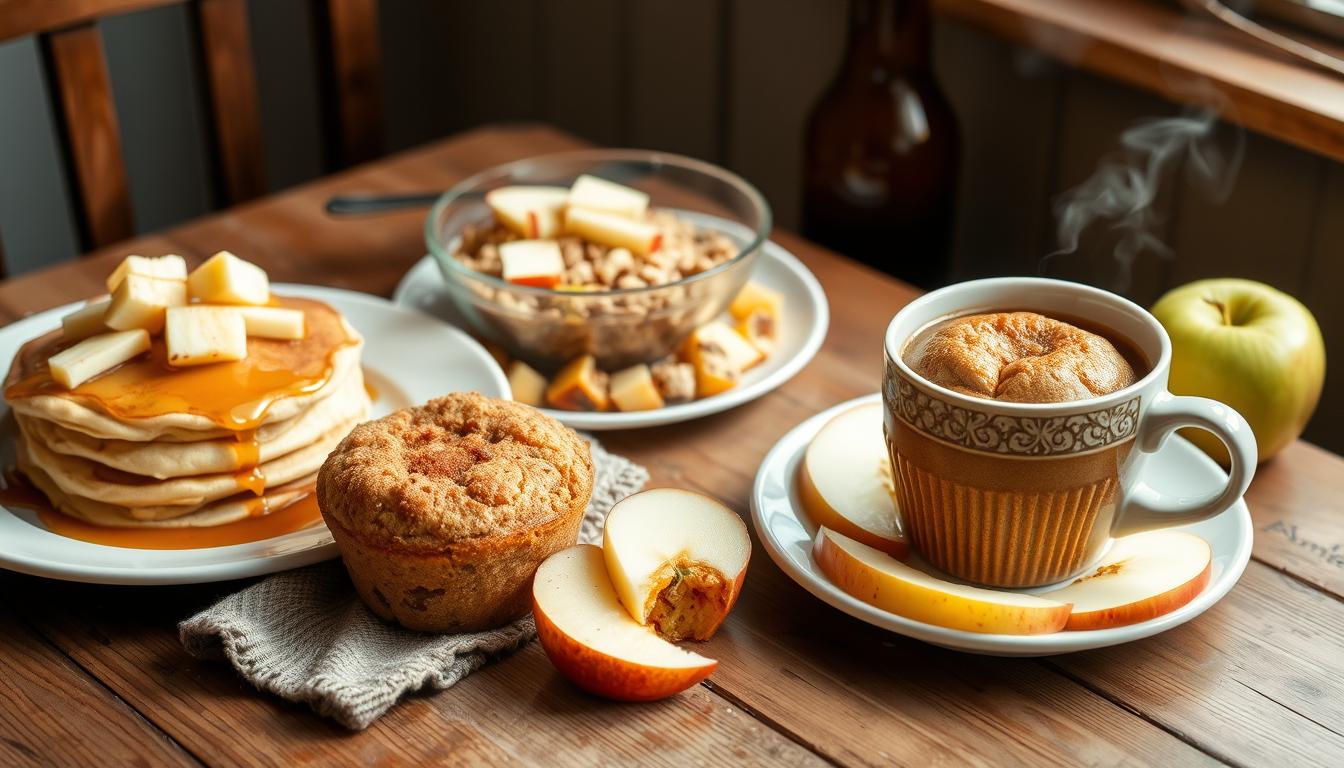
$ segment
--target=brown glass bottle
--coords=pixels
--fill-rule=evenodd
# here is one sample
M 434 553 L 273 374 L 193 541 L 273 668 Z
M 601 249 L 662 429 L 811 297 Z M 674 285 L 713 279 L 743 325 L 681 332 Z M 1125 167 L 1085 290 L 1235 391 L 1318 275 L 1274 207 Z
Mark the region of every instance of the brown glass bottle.
M 811 239 L 923 287 L 933 287 L 947 280 L 960 146 L 957 121 L 931 70 L 931 31 L 928 0 L 852 0 L 848 41 L 841 69 L 809 116 L 805 144 L 803 232 Z

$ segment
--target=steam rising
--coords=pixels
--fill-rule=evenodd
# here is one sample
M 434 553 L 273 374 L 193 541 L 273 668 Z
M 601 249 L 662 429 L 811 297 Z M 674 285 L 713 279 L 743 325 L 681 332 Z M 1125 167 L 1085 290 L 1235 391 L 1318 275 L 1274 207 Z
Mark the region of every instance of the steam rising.
M 1103 160 L 1094 174 L 1080 185 L 1062 194 L 1055 202 L 1057 250 L 1043 258 L 1040 265 L 1042 273 L 1051 258 L 1076 252 L 1083 232 L 1094 225 L 1106 225 L 1119 236 L 1113 254 L 1119 268 L 1119 291 L 1129 289 L 1131 268 L 1138 254 L 1148 251 L 1169 259 L 1172 251 L 1155 232 L 1160 223 L 1160 213 L 1152 208 L 1160 186 L 1169 174 L 1169 169 L 1183 161 L 1187 180 L 1205 189 L 1218 203 L 1226 199 L 1240 164 L 1244 137 L 1237 129 L 1231 151 L 1225 153 L 1215 138 L 1217 123 L 1215 110 L 1203 109 L 1177 117 L 1144 119 L 1121 133 L 1119 152 Z

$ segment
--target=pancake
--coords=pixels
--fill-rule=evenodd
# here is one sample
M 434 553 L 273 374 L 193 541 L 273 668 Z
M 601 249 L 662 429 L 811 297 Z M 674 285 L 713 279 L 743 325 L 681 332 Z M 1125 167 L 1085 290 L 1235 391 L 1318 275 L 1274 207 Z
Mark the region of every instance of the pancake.
M 246 360 L 173 370 L 166 365 L 166 346 L 161 338 L 153 338 L 150 353 L 69 390 L 52 379 L 45 361 L 60 348 L 60 332 L 53 332 L 26 343 L 17 354 L 6 378 L 5 397 L 16 413 L 46 420 L 97 438 L 136 441 L 193 441 L 231 437 L 240 430 L 253 429 L 289 420 L 331 394 L 333 387 L 358 366 L 363 340 L 335 309 L 314 300 L 277 297 L 277 305 L 304 310 L 307 327 L 305 339 L 294 341 L 248 338 Z
M 337 385 L 331 395 L 292 419 L 268 425 L 257 431 L 255 446 L 231 436 L 194 442 L 134 441 L 100 439 L 55 423 L 24 415 L 17 416 L 23 431 L 52 452 L 83 458 L 126 473 L 158 479 L 237 471 L 250 463 L 269 462 L 314 441 L 368 406 L 368 398 L 361 373 L 357 367 Z
M 166 528 L 215 527 L 276 511 L 312 493 L 312 476 L 269 490 L 261 498 L 248 493 L 217 501 L 173 517 L 151 520 L 131 520 L 127 508 L 92 499 L 65 493 L 41 470 L 31 466 L 24 468 L 20 450 L 20 466 L 34 486 L 44 494 L 58 511 L 80 520 L 107 527 Z
M 27 342 L 16 355 L 6 378 L 5 396 L 18 423 L 18 467 L 58 510 L 92 524 L 125 528 L 213 527 L 268 513 L 311 494 L 316 471 L 331 450 L 367 414 L 370 404 L 360 365 L 363 339 L 333 307 L 307 299 L 273 297 L 272 305 L 302 309 L 306 325 L 303 339 L 283 340 L 249 337 L 245 359 L 186 368 L 168 367 L 165 338 L 152 337 L 150 351 L 68 390 L 53 379 L 46 361 L 65 346 L 60 330 Z
M 941 323 L 919 336 L 902 357 L 907 364 L 924 379 L 957 392 L 981 398 L 1012 402 L 1035 403 L 1067 402 L 1101 396 L 1125 388 L 1138 380 L 1132 366 L 1108 339 L 1065 322 L 1032 312 L 1004 312 L 957 317 Z
M 113 474 L 100 470 L 100 464 L 83 458 L 55 453 L 25 434 L 22 439 L 27 458 L 20 466 L 37 466 L 65 493 L 98 500 L 110 504 L 129 507 L 132 519 L 147 519 L 189 512 L 207 503 L 228 497 L 248 489 L 246 473 L 230 472 L 182 477 L 146 482 L 138 476 Z M 260 465 L 256 468 L 268 486 L 285 484 L 316 472 L 328 454 L 366 413 L 361 409 L 310 444 L 290 453 Z

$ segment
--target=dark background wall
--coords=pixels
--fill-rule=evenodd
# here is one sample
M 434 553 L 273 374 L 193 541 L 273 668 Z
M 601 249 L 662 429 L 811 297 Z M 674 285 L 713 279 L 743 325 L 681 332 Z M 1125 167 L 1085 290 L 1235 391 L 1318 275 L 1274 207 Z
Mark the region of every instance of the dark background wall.
M 785 228 L 797 225 L 803 117 L 834 72 L 843 47 L 847 4 L 836 0 L 567 0 L 563 3 L 538 0 L 381 0 L 387 149 L 394 151 L 483 123 L 504 120 L 544 120 L 597 143 L 661 148 L 707 159 L 736 170 L 763 189 Z M 1145 93 L 1104 81 L 966 27 L 939 22 L 935 31 L 936 68 L 961 118 L 964 150 L 955 251 L 957 276 L 1037 273 L 1054 245 L 1053 200 L 1091 175 L 1102 157 L 1115 153 L 1119 132 L 1143 117 L 1176 115 L 1180 108 Z M 1118 277 L 1111 232 L 1089 231 L 1077 254 L 1044 264 L 1045 273 L 1102 284 L 1147 304 L 1171 285 L 1206 276 L 1239 275 L 1269 282 L 1302 298 L 1321 320 L 1333 360 L 1344 360 L 1344 305 L 1335 298 L 1344 281 L 1344 166 L 1250 133 L 1239 172 L 1226 199 L 1212 199 L 1179 162 L 1170 169 L 1156 204 L 1157 234 L 1173 247 L 1171 257 L 1141 252 L 1127 281 Z M 102 22 L 139 230 L 156 230 L 215 208 L 197 55 L 183 8 L 166 7 Z M 78 256 L 38 48 L 31 39 L 0 44 L 0 238 L 14 272 Z M 249 5 L 271 188 L 280 189 L 324 173 L 313 30 L 304 1 L 252 0 Z M 1344 390 L 1326 399 L 1308 437 L 1344 451 Z

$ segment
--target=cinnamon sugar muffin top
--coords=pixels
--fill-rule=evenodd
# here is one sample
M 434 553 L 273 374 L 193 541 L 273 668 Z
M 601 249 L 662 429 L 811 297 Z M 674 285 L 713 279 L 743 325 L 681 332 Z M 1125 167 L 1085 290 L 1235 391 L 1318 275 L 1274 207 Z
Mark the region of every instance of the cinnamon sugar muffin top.
M 521 533 L 585 506 L 592 490 L 593 467 L 588 444 L 554 419 L 529 406 L 470 393 L 456 393 L 357 426 L 332 452 L 318 473 L 317 494 L 322 513 L 368 543 L 426 551 L 440 551 L 459 541 Z
M 1137 380 L 1132 366 L 1108 339 L 1070 324 L 1033 312 L 1005 312 L 964 316 L 947 321 L 920 335 L 904 352 L 903 359 L 919 375 L 933 383 L 967 395 L 1002 401 L 1037 403 L 1074 401 L 1100 396 L 1127 387 Z

